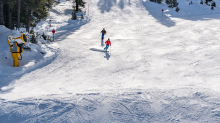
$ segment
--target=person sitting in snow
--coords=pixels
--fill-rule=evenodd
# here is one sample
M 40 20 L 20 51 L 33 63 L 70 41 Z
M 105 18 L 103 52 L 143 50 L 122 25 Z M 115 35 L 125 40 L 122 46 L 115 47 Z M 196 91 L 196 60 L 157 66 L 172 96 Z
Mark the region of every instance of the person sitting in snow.
M 106 33 L 105 28 L 103 28 L 102 32 L 101 30 L 102 35 L 101 39 L 102 39 L 103 42 L 104 36 Z
M 104 43 L 106 43 L 106 47 L 103 49 L 106 50 L 106 52 L 110 44 L 111 47 L 111 42 L 109 37 L 108 40 Z

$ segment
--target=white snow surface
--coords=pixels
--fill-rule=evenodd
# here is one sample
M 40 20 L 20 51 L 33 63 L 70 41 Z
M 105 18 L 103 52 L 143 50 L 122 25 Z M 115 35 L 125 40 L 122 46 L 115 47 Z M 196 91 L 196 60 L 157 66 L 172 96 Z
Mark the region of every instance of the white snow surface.
M 52 36 L 51 30 L 56 30 L 54 43 L 33 47 L 34 51 L 25 51 L 19 68 L 13 68 L 11 59 L 5 59 L 5 54 L 10 54 L 6 39 L 9 33 L 20 33 L 16 31 L 12 32 L 0 26 L 1 59 L 0 64 L 0 121 L 3 123 L 30 123 L 34 122 L 55 123 L 149 123 L 159 123 L 163 122 L 168 123 L 201 123 L 205 122 L 216 123 L 220 123 L 220 101 L 219 97 L 220 79 L 220 45 L 219 41 L 220 23 L 219 25 L 220 18 L 220 1 L 215 1 L 217 6 L 211 11 L 211 7 L 204 4 L 199 4 L 199 0 L 193 0 L 193 4 L 189 5 L 190 1 L 178 0 L 180 11 L 176 13 L 175 8 L 168 8 L 165 3 L 160 4 L 144 0 L 84 0 L 87 2 L 85 10 L 87 11 L 84 19 L 71 20 L 72 6 L 72 2 L 63 0 L 60 4 L 52 8 L 48 19 L 38 24 L 35 31 L 43 32 L 48 35 Z M 107 32 L 105 39 L 110 38 L 112 45 L 107 53 L 102 51 L 103 47 L 100 32 L 104 27 Z M 37 52 L 38 48 L 46 50 L 44 55 Z M 48 27 L 50 18 L 52 22 L 52 27 Z M 165 9 L 162 17 L 162 9 Z M 77 14 L 80 18 L 81 13 Z

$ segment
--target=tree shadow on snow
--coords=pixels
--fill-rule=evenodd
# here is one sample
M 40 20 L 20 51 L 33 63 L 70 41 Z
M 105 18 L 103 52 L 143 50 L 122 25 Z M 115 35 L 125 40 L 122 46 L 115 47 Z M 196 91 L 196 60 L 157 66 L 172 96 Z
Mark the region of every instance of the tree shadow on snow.
M 122 9 L 124 9 L 124 8 L 126 4 L 130 6 L 131 4 L 131 0 L 121 0 L 118 2 L 118 6 Z
M 124 9 L 125 4 L 125 0 L 120 0 L 118 4 L 118 6 L 122 9 Z
M 67 15 L 72 14 L 73 10 L 71 9 L 67 9 L 64 11 L 65 15 Z
M 51 9 L 50 12 L 52 12 L 58 15 L 61 14 L 61 13 L 54 9 Z
M 115 0 L 99 0 L 98 4 L 97 4 L 99 8 L 101 11 L 101 13 L 108 12 L 110 11 L 114 4 L 116 4 L 117 1 Z
M 169 8 L 167 4 L 162 3 L 160 4 L 153 2 L 148 1 L 142 2 L 144 1 L 140 0 L 141 1 L 143 5 L 149 13 L 150 14 L 162 24 L 169 27 L 174 26 L 175 26 L 175 22 L 172 21 L 169 16 L 164 15 L 162 18 L 162 8 L 165 9 L 167 8 L 170 11 L 165 12 L 166 14 L 170 14 L 171 17 L 180 18 L 186 20 L 194 21 L 203 20 L 208 20 L 219 19 L 220 17 L 219 15 L 216 15 L 219 13 L 212 13 L 209 11 L 202 9 L 204 8 L 199 8 L 202 10 L 197 10 L 201 12 L 200 13 L 199 15 L 197 11 L 192 11 L 192 8 L 180 8 L 180 12 L 183 11 L 186 13 L 173 12 L 174 10 L 175 12 L 175 8 Z M 178 3 L 181 4 L 183 3 Z
M 107 12 L 111 12 L 110 11 L 113 6 L 113 5 L 117 5 L 120 9 L 124 9 L 124 8 L 126 4 L 130 6 L 131 4 L 131 0 L 119 0 L 118 4 L 116 0 L 99 0 L 98 4 L 97 5 L 101 11 L 101 13 Z
M 62 32 L 55 33 L 55 40 L 56 38 L 55 42 L 57 42 L 61 41 L 67 37 L 68 36 L 72 34 L 77 30 L 81 28 L 80 27 L 88 23 L 90 21 L 88 20 L 80 20 L 80 23 L 79 21 L 80 24 L 71 24 L 71 21 L 74 21 L 72 20 L 70 20 L 68 21 L 69 25 L 67 25 L 58 29 L 57 31 L 62 30 Z
M 163 17 L 162 14 L 162 7 L 160 10 L 159 7 L 161 7 L 159 3 L 157 8 L 157 6 L 151 6 L 151 3 L 153 2 L 147 1 L 141 1 L 146 10 L 150 13 L 149 14 L 153 16 L 157 21 L 158 22 L 163 25 L 169 27 L 175 26 L 176 23 L 170 19 L 171 18 L 163 14 Z M 154 4 L 156 4 L 155 2 Z

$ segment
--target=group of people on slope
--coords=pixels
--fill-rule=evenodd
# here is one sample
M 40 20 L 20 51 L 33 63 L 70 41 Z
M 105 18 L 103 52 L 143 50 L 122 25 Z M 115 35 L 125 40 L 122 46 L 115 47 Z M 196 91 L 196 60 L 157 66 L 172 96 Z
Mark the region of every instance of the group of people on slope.
M 111 42 L 109 37 L 108 40 L 105 42 L 106 46 L 104 49 L 106 52 L 109 47 L 110 45 L 111 47 Z M 102 35 L 101 40 L 102 42 L 104 40 L 104 36 L 106 33 L 105 28 L 103 28 L 102 32 L 101 30 Z

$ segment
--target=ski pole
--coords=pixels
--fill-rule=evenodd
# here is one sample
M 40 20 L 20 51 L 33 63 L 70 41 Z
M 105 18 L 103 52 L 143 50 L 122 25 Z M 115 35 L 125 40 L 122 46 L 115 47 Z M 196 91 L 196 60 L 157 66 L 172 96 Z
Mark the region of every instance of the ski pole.
M 111 54 L 111 44 L 110 46 L 110 56 Z
M 101 36 L 101 34 L 99 34 L 99 39 Z

